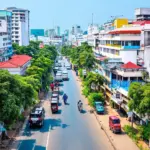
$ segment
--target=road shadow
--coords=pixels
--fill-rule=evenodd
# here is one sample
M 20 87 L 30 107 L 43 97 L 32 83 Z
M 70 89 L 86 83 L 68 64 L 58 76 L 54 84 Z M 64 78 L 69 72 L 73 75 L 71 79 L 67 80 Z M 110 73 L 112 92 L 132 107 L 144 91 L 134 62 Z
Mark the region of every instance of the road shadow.
M 25 136 L 29 137 L 33 135 L 33 133 L 31 131 L 33 130 L 29 127 L 28 123 L 29 122 L 27 122 L 24 130 L 22 135 Z
M 70 105 L 70 103 L 66 102 L 68 103 L 64 104 L 65 105 Z
M 54 119 L 49 119 L 49 123 L 51 123 L 49 125 L 51 126 L 51 130 L 54 130 L 54 127 L 61 127 L 62 122 L 61 119 L 56 119 L 52 118 Z
M 36 139 L 31 139 L 29 140 L 18 140 L 13 143 L 14 144 L 10 146 L 10 149 L 16 149 L 15 145 L 17 145 L 14 143 L 20 143 L 20 144 L 17 149 L 18 150 L 46 150 L 46 147 L 41 146 L 39 145 L 35 145 L 36 143 Z
M 18 149 L 16 150 L 33 150 L 34 146 L 36 142 L 36 140 L 34 139 L 29 139 L 31 140 L 26 140 L 14 141 L 16 142 L 20 142 L 20 145 Z M 12 148 L 12 147 L 11 146 L 11 148 Z
M 46 150 L 46 147 L 40 146 L 41 145 L 36 145 L 34 149 L 35 150 Z
M 63 82 L 59 82 L 59 87 L 65 86 L 64 85 L 64 83 Z
M 62 106 L 62 104 L 63 103 L 59 102 L 58 106 Z
M 66 124 L 62 124 L 62 128 L 64 129 L 68 127 L 69 125 Z
M 62 110 L 60 108 L 58 111 L 53 114 L 61 114 L 62 112 Z
M 88 112 L 86 110 L 82 110 L 81 112 L 82 114 L 86 114 Z

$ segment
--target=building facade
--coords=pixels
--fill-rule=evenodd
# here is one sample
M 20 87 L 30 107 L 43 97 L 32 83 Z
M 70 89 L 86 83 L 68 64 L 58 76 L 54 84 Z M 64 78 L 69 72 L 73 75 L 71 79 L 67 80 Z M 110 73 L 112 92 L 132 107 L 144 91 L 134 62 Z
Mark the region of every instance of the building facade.
M 11 57 L 13 53 L 12 44 L 12 37 L 11 39 L 12 35 L 11 37 L 12 29 L 12 13 L 10 11 L 4 10 L 0 10 L 0 61 L 5 61 L 9 59 L 9 57 Z
M 19 8 L 14 7 L 10 7 L 6 9 L 12 12 L 12 42 L 15 43 L 19 44 L 21 46 L 25 46 L 29 45 L 29 37 L 30 39 L 29 35 L 30 35 L 29 31 L 30 33 L 29 28 L 30 28 L 29 23 L 29 14 L 30 14 L 29 10 L 27 10 Z
M 25 75 L 26 70 L 31 64 L 31 59 L 33 58 L 27 55 L 15 55 L 9 60 L 4 62 L 0 62 L 0 69 L 5 70 L 7 70 L 12 74 Z
M 60 36 L 61 35 L 60 31 L 60 27 L 58 26 L 55 27 L 56 36 Z

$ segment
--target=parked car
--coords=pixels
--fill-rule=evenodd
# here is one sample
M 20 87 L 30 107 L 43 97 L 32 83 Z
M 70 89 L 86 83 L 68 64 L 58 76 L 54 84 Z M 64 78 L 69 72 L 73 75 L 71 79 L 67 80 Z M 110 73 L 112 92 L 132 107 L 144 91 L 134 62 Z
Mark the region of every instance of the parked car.
M 36 107 L 31 111 L 31 112 L 29 116 L 29 122 L 28 120 L 29 124 L 29 127 L 31 127 L 35 125 L 36 126 L 40 126 L 41 128 L 44 124 L 45 111 L 43 107 L 38 107 L 40 106 Z
M 52 93 L 51 99 L 52 98 L 57 98 L 59 101 L 59 93 Z
M 96 101 L 95 104 L 95 108 L 97 113 L 100 114 L 104 114 L 104 106 L 102 102 Z
M 111 129 L 113 133 L 121 133 L 121 128 L 120 119 L 118 117 L 114 116 L 109 116 L 109 125 L 110 131 Z
M 71 65 L 69 64 L 65 64 L 66 69 L 69 70 L 71 69 Z
M 57 72 L 55 77 L 55 81 L 59 81 L 59 82 L 63 81 L 62 74 L 62 73 Z
M 54 113 L 58 111 L 58 104 L 56 100 L 52 100 L 51 103 L 51 109 L 52 113 Z
M 68 71 L 66 70 L 65 69 L 62 73 L 63 80 L 68 80 Z

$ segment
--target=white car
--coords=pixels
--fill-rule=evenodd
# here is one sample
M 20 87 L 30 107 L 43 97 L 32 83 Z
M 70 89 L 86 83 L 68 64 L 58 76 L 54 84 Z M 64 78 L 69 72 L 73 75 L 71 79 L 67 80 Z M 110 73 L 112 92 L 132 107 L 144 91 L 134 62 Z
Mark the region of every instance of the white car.
M 66 69 L 69 70 L 71 69 L 71 65 L 69 64 L 65 64 Z
M 63 80 L 68 80 L 68 72 L 69 71 L 65 70 L 62 72 L 62 76 Z
M 63 81 L 62 74 L 62 73 L 57 72 L 55 77 L 55 81 Z

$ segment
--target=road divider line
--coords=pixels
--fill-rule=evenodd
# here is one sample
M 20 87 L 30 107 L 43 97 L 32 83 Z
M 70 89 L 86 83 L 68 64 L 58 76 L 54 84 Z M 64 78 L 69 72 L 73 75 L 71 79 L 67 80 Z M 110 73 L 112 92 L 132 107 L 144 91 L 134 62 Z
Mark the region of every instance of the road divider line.
M 47 139 L 46 146 L 46 150 L 48 150 L 48 146 L 50 134 L 51 126 L 49 126 L 48 134 Z

